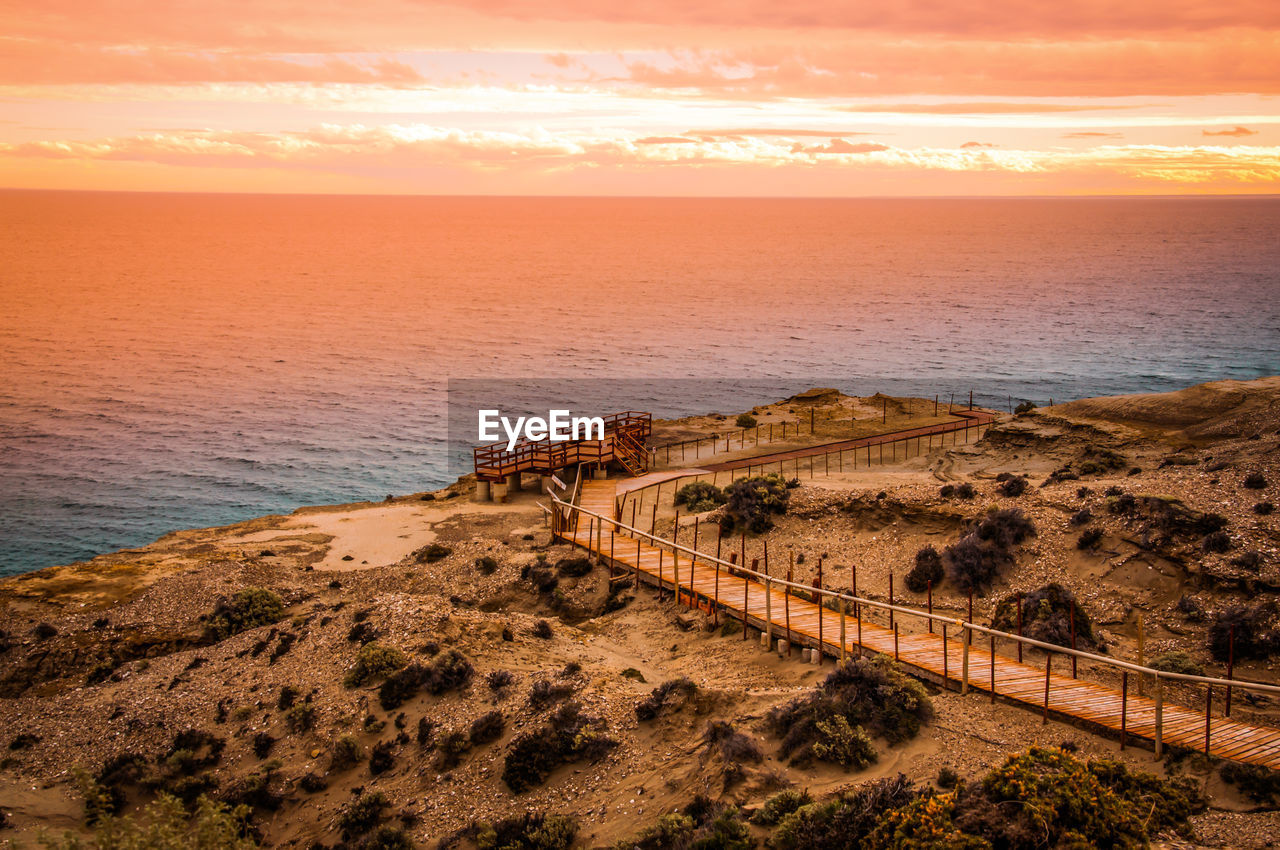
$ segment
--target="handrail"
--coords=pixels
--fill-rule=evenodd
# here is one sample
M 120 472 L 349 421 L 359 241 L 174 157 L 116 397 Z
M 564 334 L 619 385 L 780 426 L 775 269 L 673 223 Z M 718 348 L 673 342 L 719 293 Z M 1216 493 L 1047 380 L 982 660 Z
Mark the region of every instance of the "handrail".
M 1280 685 L 1273 685 L 1241 679 L 1224 679 L 1163 671 L 1081 650 L 1077 650 L 990 628 L 958 618 L 937 614 L 802 584 L 771 576 L 706 554 L 575 505 L 564 505 L 572 511 L 577 511 L 658 544 L 687 554 L 705 562 L 718 564 L 739 573 L 758 578 L 770 585 L 775 584 L 809 593 L 814 593 L 883 610 L 947 624 L 1062 654 L 1102 663 L 1121 669 L 1162 679 L 1236 688 L 1247 691 L 1280 694 Z M 554 501 L 565 504 L 551 494 Z

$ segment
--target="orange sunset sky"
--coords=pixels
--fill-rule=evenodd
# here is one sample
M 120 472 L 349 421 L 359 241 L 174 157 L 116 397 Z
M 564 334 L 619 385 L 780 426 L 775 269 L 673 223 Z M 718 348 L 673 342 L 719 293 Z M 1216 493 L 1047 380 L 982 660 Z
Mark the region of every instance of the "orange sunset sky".
M 0 0 L 0 187 L 114 190 L 623 195 L 960 195 L 1116 193 L 1272 193 L 1280 191 L 1280 5 L 1276 0 L 900 0 L 873 3 L 824 0 L 647 0 L 643 2 L 575 0 L 213 0 Z

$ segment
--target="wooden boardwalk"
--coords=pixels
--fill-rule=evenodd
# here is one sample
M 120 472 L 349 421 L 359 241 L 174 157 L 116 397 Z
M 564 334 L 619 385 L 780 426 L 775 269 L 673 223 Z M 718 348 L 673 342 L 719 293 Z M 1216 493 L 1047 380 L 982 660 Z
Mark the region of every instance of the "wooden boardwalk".
M 960 690 L 965 651 L 961 638 L 931 633 L 903 634 L 865 617 L 846 616 L 776 588 L 768 589 L 761 580 L 732 576 L 726 568 L 673 555 L 627 533 L 601 532 L 587 516 L 580 515 L 577 531 L 567 530 L 561 536 L 608 559 L 646 583 L 674 591 L 678 581 L 681 601 L 708 609 L 716 599 L 721 612 L 779 638 L 789 638 L 793 646 L 821 647 L 827 656 L 866 651 L 894 656 L 907 672 Z M 1068 656 L 1048 657 L 1058 670 L 1024 663 L 992 651 L 978 636 L 968 651 L 968 687 L 1060 719 L 1067 719 L 1113 730 L 1125 738 L 1155 739 L 1156 700 L 1072 677 Z M 1206 713 L 1164 702 L 1162 709 L 1162 741 L 1166 744 L 1205 752 L 1208 734 L 1208 752 L 1213 756 L 1280 769 L 1280 730 L 1212 716 L 1206 729 Z M 617 481 L 584 481 L 579 507 L 607 517 L 614 516 Z

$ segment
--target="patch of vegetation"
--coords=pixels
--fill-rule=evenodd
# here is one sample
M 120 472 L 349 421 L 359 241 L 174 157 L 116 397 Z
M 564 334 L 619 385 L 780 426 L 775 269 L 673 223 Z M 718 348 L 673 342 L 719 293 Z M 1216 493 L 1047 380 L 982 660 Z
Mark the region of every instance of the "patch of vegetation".
M 914 737 L 924 721 L 932 715 L 932 707 L 923 685 L 899 672 L 888 658 L 882 655 L 871 658 L 854 658 L 837 667 L 813 693 L 772 709 L 767 718 L 772 731 L 781 738 L 780 754 L 800 767 L 821 756 L 818 750 L 819 743 L 834 748 L 845 744 L 833 739 L 836 734 L 843 734 L 844 726 L 829 724 L 841 717 L 850 730 L 861 729 L 884 738 L 892 744 Z M 836 749 L 823 751 L 834 756 Z
M 577 821 L 571 817 L 530 812 L 518 817 L 507 818 L 495 823 L 476 823 L 468 830 L 473 836 L 478 850 L 568 850 L 572 845 L 577 833 Z
M 636 716 L 639 721 L 646 721 L 654 719 L 666 712 L 680 708 L 697 692 L 698 688 L 694 682 L 686 677 L 681 677 L 661 684 L 654 688 L 649 695 L 637 703 L 635 709 Z
M 1232 548 L 1232 541 L 1229 535 L 1224 531 L 1215 531 L 1205 536 L 1201 542 L 1201 548 L 1206 553 L 1215 553 L 1220 554 L 1225 553 Z
M 86 846 L 102 850 L 174 850 L 179 847 L 194 850 L 255 850 L 259 845 L 247 834 L 243 817 L 228 806 L 203 796 L 196 801 L 194 816 L 190 816 L 183 802 L 170 795 L 161 794 L 139 814 L 125 817 L 103 817 L 97 824 L 87 843 L 82 837 L 68 832 L 59 837 L 43 836 L 39 845 L 56 850 L 80 850 Z
M 735 420 L 735 425 L 739 428 L 754 428 L 757 424 L 757 420 L 751 413 L 740 413 Z
M 1209 648 L 1213 657 L 1219 661 L 1226 661 L 1231 653 L 1231 646 L 1234 639 L 1234 657 L 1237 661 L 1244 659 L 1267 659 L 1280 648 L 1280 626 L 1277 622 L 1277 604 L 1272 600 L 1249 604 L 1231 604 L 1214 615 L 1209 628 Z
M 506 670 L 495 670 L 486 675 L 486 683 L 490 689 L 496 693 L 502 692 L 514 682 L 515 678 L 514 674 L 510 671 Z
M 946 789 L 954 789 L 959 783 L 960 777 L 957 771 L 950 766 L 944 765 L 939 771 L 936 780 L 937 785 L 941 788 Z
M 562 558 L 556 565 L 556 570 L 561 576 L 570 577 L 580 577 L 588 574 L 593 570 L 593 565 L 590 559 L 585 557 Z
M 260 760 L 265 758 L 269 755 L 277 740 L 277 739 L 268 732 L 264 731 L 257 732 L 252 741 L 252 748 L 254 753 Z
M 381 791 L 362 793 L 357 799 L 342 807 L 337 821 L 344 840 L 356 839 L 370 832 L 383 820 L 385 811 L 391 804 Z
M 1193 597 L 1189 595 L 1183 595 L 1175 605 L 1175 610 L 1184 616 L 1188 621 L 1195 622 L 1202 622 L 1206 616 L 1203 606 Z
M 1034 411 L 1037 407 L 1036 403 L 1029 401 L 1023 401 L 1015 407 L 1013 412 L 1017 417 Z
M 1160 671 L 1189 675 L 1204 676 L 1204 666 L 1184 651 L 1173 650 L 1156 655 L 1147 662 L 1147 666 Z
M 576 689 L 572 682 L 558 681 L 552 681 L 545 679 L 537 679 L 531 684 L 528 702 L 530 706 L 536 710 L 571 697 Z
M 1027 479 L 1022 476 L 1012 476 L 1000 484 L 998 490 L 1001 495 L 1010 498 L 1016 498 L 1024 494 L 1028 488 L 1029 484 Z
M 1050 583 L 1022 596 L 1022 634 L 1033 639 L 1066 647 L 1071 645 L 1071 620 L 1074 603 L 1075 631 L 1078 646 L 1089 647 L 1096 645 L 1092 622 L 1072 591 L 1056 583 Z M 1000 601 L 993 616 L 992 628 L 1012 633 L 1016 632 L 1018 624 L 1018 595 L 1012 594 Z
M 478 571 L 483 575 L 491 575 L 497 571 L 498 563 L 493 557 L 487 556 L 482 556 L 475 559 L 475 565 Z
M 306 793 L 317 793 L 327 789 L 328 783 L 326 779 L 322 776 L 313 772 L 309 772 L 299 777 L 297 781 L 298 786 Z
M 767 843 L 770 850 L 839 850 L 843 848 L 866 847 L 868 837 L 885 815 L 913 803 L 919 794 L 904 774 L 865 783 L 853 790 L 842 791 L 825 801 L 808 803 L 798 807 L 781 818 L 775 831 Z M 903 847 L 944 847 L 948 844 L 907 844 Z
M 1266 478 L 1260 472 L 1252 472 L 1245 477 L 1242 483 L 1243 487 L 1247 489 L 1258 490 L 1265 489 L 1268 485 Z
M 42 641 L 47 640 L 55 636 L 59 633 L 56 627 L 47 622 L 41 622 L 34 627 L 32 633 L 36 639 Z
M 330 771 L 339 772 L 349 769 L 362 761 L 364 757 L 363 749 L 358 740 L 349 735 L 341 738 L 336 742 L 330 755 Z
M 385 741 L 375 744 L 371 751 L 369 762 L 369 768 L 370 774 L 376 776 L 386 772 L 393 768 L 395 763 L 394 752 L 394 743 L 390 741 Z
M 663 815 L 655 823 L 628 839 L 614 845 L 613 850 L 725 850 L 755 850 L 756 841 L 737 808 L 726 804 L 714 802 L 700 795 L 679 812 Z
M 407 656 L 397 648 L 384 646 L 375 642 L 371 642 L 362 647 L 353 666 L 344 677 L 344 686 L 348 688 L 360 687 L 370 681 L 384 677 L 404 667 L 408 661 Z
M 939 584 L 944 576 L 944 569 L 941 555 L 933 546 L 927 545 L 916 552 L 913 568 L 905 575 L 905 583 L 908 589 L 917 593 L 925 592 L 931 584 L 935 586 Z
M 1271 515 L 1274 511 L 1274 505 L 1270 502 L 1265 501 L 1255 504 L 1253 507 L 1253 512 L 1258 515 L 1263 516 Z
M 813 802 L 813 798 L 807 790 L 786 789 L 770 797 L 754 814 L 751 819 L 752 823 L 763 826 L 774 826 L 784 817 L 800 808 Z
M 620 675 L 624 678 L 631 679 L 643 684 L 646 680 L 643 674 L 637 668 L 629 667 L 622 671 Z
M 469 735 L 465 731 L 455 730 L 450 732 L 440 739 L 436 746 L 437 754 L 437 766 L 442 770 L 450 770 L 460 764 L 464 756 L 472 747 Z
M 473 721 L 469 730 L 469 738 L 472 746 L 480 746 L 495 741 L 501 737 L 505 729 L 505 721 L 502 712 L 495 710 L 480 716 Z
M 745 778 L 745 763 L 760 763 L 763 759 L 763 754 L 753 739 L 738 730 L 730 723 L 723 721 L 709 721 L 704 734 L 703 743 L 710 750 L 719 754 L 724 767 L 724 783 L 726 790 Z
M 289 709 L 286 715 L 286 724 L 291 732 L 298 733 L 309 731 L 313 728 L 315 720 L 315 706 L 310 702 L 304 702 L 295 705 Z
M 814 743 L 812 753 L 817 759 L 857 770 L 863 769 L 876 761 L 878 757 L 870 737 L 861 726 L 851 727 L 844 716 L 836 715 L 829 719 L 816 721 L 816 727 L 820 737 Z
M 206 624 L 206 634 L 210 639 L 219 641 L 249 629 L 278 622 L 284 615 L 284 606 L 280 597 L 272 591 L 261 588 L 246 588 L 237 592 L 229 599 L 223 598 L 218 601 Z
M 1081 460 L 1077 463 L 1076 468 L 1080 475 L 1097 475 L 1104 474 L 1109 471 L 1117 471 L 1125 468 L 1128 464 L 1127 459 L 1122 455 L 1110 449 L 1103 447 L 1089 446 L 1084 449 Z
M 1274 805 L 1280 798 L 1280 773 L 1264 766 L 1225 762 L 1219 772 L 1224 782 L 1236 786 L 1241 793 L 1254 802 L 1263 805 Z
M 607 736 L 607 727 L 602 719 L 584 714 L 579 703 L 569 702 L 557 709 L 545 725 L 534 731 L 517 737 L 513 742 L 504 763 L 502 779 L 513 792 L 519 794 L 544 783 L 553 770 L 563 764 L 584 760 L 596 761 L 617 746 L 617 742 Z
M 943 551 L 949 578 L 963 591 L 983 591 L 997 576 L 1001 567 L 1013 561 L 1013 549 L 1027 538 L 1036 535 L 1035 525 L 1019 508 L 992 509 L 970 526 L 969 533 Z
M 549 639 L 553 637 L 553 630 L 549 622 L 544 619 L 540 619 L 534 623 L 532 630 L 532 634 L 541 639 Z
M 419 549 L 413 553 L 413 557 L 416 563 L 434 563 L 444 559 L 452 554 L 452 549 L 440 543 L 432 543 Z
M 782 475 L 770 474 L 741 479 L 732 483 L 726 488 L 727 500 L 721 522 L 721 533 L 726 534 L 737 528 L 742 528 L 755 534 L 763 533 L 773 527 L 773 517 L 785 514 L 789 504 L 789 492 L 786 480 Z
M 712 510 L 727 502 L 728 496 L 722 489 L 710 483 L 698 481 L 683 486 L 676 493 L 674 500 L 675 506 L 685 506 L 689 513 L 700 513 Z
M 1093 515 L 1091 511 L 1086 507 L 1075 513 L 1070 519 L 1070 524 L 1076 526 L 1085 525 L 1092 521 Z
M 1120 762 L 1105 760 L 1082 762 L 1059 748 L 1033 748 L 1012 757 L 973 787 L 962 785 L 955 792 L 922 795 L 906 805 L 888 812 L 867 837 L 867 848 L 943 846 L 968 848 L 993 847 L 1142 847 L 1150 836 L 1167 830 L 1190 836 L 1188 818 L 1206 808 L 1194 782 L 1184 778 L 1166 781 L 1149 774 L 1132 772 Z
M 1096 527 L 1085 530 L 1077 537 L 1076 548 L 1080 550 L 1090 550 L 1096 547 L 1104 535 L 1103 530 Z

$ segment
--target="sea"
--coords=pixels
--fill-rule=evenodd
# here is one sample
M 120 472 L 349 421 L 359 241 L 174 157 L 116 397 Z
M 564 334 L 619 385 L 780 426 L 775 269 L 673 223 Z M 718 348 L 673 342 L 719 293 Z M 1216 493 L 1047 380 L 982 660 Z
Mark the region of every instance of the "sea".
M 993 406 L 1185 387 L 1203 381 L 1280 374 L 1280 197 L 968 199 L 701 199 L 279 196 L 2 191 L 0 212 L 0 576 L 148 543 L 171 530 L 222 524 L 308 505 L 381 498 L 443 486 L 467 469 L 475 437 L 455 414 L 483 387 L 495 404 L 530 409 L 571 396 L 575 415 L 635 408 L 662 416 L 739 411 L 814 387 L 962 399 Z

